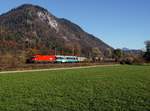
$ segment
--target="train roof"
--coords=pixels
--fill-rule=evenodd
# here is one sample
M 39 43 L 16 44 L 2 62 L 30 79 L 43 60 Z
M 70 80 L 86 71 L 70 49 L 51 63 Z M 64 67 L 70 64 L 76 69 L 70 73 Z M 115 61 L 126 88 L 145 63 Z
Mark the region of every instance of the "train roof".
M 60 55 L 56 55 L 56 57 L 78 57 L 76 56 L 68 56 Z

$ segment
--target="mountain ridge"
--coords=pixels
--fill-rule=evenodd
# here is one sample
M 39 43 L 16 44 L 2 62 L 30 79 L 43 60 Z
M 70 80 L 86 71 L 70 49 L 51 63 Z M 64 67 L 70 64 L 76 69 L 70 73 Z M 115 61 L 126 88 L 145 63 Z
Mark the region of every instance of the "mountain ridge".
M 86 32 L 78 25 L 64 18 L 59 18 L 55 16 L 47 10 L 46 9 L 36 5 L 28 4 L 24 4 L 7 12 L 1 15 L 0 16 L 0 22 L 1 30 L 0 35 L 1 33 L 0 41 L 11 41 L 15 42 L 15 50 L 27 50 L 30 48 L 38 49 L 40 53 L 43 53 L 43 50 L 49 50 L 55 48 L 60 48 L 66 50 L 70 48 L 71 49 L 76 49 L 78 53 L 82 56 L 85 56 L 94 55 L 93 52 L 94 48 L 103 56 L 107 56 L 113 49 L 112 47 L 108 45 L 98 38 L 93 35 Z M 7 50 L 8 49 L 14 50 L 10 47 L 10 49 L 6 46 Z M 3 47 L 1 45 L 0 49 L 5 47 Z M 25 43 L 28 42 L 27 44 Z

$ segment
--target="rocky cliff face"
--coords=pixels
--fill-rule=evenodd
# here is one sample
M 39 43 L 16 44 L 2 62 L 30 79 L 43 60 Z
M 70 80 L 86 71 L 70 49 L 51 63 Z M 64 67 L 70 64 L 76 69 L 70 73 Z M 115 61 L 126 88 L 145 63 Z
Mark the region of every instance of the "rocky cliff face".
M 3 13 L 0 17 L 0 51 L 3 52 L 7 50 L 8 51 L 13 52 L 17 50 L 22 51 L 30 49 L 38 50 L 40 54 L 41 53 L 45 53 L 51 50 L 52 49 L 60 49 L 64 51 L 75 50 L 79 55 L 84 56 L 94 55 L 96 51 L 100 54 L 106 56 L 114 49 L 99 39 L 90 34 L 89 34 L 82 29 L 77 25 L 68 20 L 67 20 L 63 18 L 58 18 L 53 15 L 45 9 L 41 7 L 28 4 L 25 4 L 4 14 Z

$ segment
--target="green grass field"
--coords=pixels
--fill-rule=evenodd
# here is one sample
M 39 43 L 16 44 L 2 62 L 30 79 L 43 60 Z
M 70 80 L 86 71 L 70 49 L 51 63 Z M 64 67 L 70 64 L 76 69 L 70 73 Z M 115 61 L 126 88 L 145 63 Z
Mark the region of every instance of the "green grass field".
M 150 111 L 150 66 L 128 66 L 121 66 L 101 67 L 85 69 L 62 70 L 56 71 L 34 72 L 26 73 L 4 74 L 0 74 L 0 111 Z

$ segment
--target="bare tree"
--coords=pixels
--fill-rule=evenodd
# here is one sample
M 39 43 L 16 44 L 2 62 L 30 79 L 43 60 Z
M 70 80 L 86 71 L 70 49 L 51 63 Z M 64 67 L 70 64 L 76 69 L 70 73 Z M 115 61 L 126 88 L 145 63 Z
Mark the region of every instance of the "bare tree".
M 146 40 L 148 41 L 145 41 L 146 48 L 146 52 L 150 52 L 150 40 Z
M 146 53 L 145 51 L 144 57 L 146 61 L 150 61 L 150 40 L 146 40 L 148 41 L 145 41 L 146 49 Z
M 100 61 L 103 56 L 103 55 L 99 48 L 98 47 L 94 47 L 93 49 L 92 47 L 92 57 L 94 61 Z

